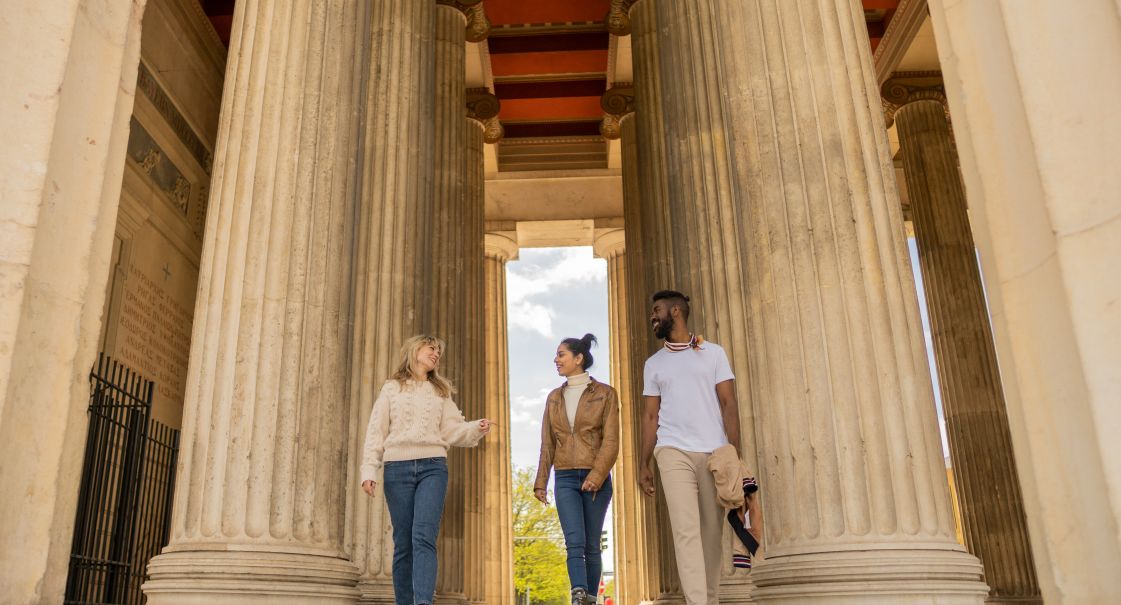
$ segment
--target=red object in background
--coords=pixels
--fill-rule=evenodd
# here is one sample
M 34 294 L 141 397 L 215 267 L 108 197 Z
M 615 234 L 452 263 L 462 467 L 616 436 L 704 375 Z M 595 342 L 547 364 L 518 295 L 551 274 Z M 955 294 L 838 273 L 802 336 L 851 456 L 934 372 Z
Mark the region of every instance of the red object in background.
M 606 597 L 604 601 L 604 605 L 614 605 L 614 600 L 610 597 Z

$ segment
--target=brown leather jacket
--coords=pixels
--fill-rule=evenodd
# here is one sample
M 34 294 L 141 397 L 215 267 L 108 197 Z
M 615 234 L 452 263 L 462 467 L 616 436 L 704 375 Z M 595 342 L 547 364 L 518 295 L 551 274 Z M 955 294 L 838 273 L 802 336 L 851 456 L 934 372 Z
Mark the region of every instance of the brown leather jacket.
M 543 418 L 540 457 L 534 489 L 546 489 L 551 467 L 559 470 L 580 469 L 591 469 L 586 479 L 598 486 L 602 485 L 617 458 L 619 441 L 619 402 L 615 389 L 592 378 L 582 394 L 576 411 L 575 428 L 569 425 L 564 398 L 564 389 L 567 383 L 549 393 Z

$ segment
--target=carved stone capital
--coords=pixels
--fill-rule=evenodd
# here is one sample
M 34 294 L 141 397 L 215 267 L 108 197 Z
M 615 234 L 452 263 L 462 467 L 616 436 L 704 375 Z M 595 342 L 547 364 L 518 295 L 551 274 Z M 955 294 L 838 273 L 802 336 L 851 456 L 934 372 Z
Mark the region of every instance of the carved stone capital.
M 486 88 L 467 89 L 466 104 L 467 117 L 476 121 L 482 126 L 484 134 L 484 142 L 491 144 L 497 143 L 504 137 L 504 129 L 498 118 L 500 107 L 500 100 Z
M 614 140 L 621 138 L 621 121 L 620 117 L 610 114 L 605 114 L 599 128 L 600 133 L 605 139 Z
M 500 108 L 500 100 L 486 88 L 467 89 L 466 100 L 467 117 L 483 122 L 495 117 L 499 114 Z
M 483 4 L 480 3 L 473 6 L 469 6 L 466 11 L 467 22 L 466 31 L 466 41 L 474 43 L 482 42 L 488 37 L 492 26 L 491 22 L 487 16 Z
M 629 9 L 634 0 L 611 0 L 609 9 L 605 20 L 609 32 L 614 35 L 619 36 L 625 36 L 630 35 L 630 22 Z
M 622 118 L 634 112 L 635 89 L 631 83 L 620 83 L 607 90 L 601 97 L 601 106 L 606 113 L 600 126 L 600 132 L 603 137 L 609 140 L 615 140 L 621 137 Z
M 919 101 L 936 101 L 942 104 L 948 114 L 948 102 L 940 72 L 898 72 L 881 86 L 881 96 L 884 104 L 885 118 L 886 123 L 890 127 L 894 121 L 896 113 L 906 105 Z
M 484 141 L 489 144 L 496 144 L 504 138 L 504 128 L 497 116 L 484 121 Z
M 621 117 L 634 111 L 635 89 L 631 83 L 618 83 L 604 93 L 601 97 L 601 106 L 605 113 L 618 117 Z

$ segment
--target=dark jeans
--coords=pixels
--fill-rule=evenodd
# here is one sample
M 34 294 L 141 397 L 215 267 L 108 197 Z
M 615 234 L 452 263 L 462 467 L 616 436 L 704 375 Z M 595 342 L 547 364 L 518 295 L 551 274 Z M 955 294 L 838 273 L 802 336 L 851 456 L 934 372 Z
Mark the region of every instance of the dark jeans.
M 448 482 L 447 458 L 440 457 L 388 462 L 384 466 L 384 490 L 393 527 L 394 554 L 392 572 L 396 605 L 429 604 L 433 603 L 437 571 L 436 541 L 444 506 Z
M 585 469 L 556 470 L 554 474 L 555 479 L 554 496 L 566 544 L 568 572 L 572 588 L 583 588 L 593 594 L 598 590 L 602 567 L 600 540 L 606 513 L 613 492 L 610 474 L 605 480 L 598 492 L 584 492 L 580 489 L 590 470 Z

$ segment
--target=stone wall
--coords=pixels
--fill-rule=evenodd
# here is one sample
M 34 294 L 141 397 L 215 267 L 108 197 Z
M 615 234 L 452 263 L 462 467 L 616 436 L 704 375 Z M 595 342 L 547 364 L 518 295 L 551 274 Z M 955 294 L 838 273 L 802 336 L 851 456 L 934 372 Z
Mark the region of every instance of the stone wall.
M 195 301 L 224 68 L 225 50 L 194 0 L 151 0 L 144 18 L 136 102 L 131 120 L 124 174 L 100 349 L 156 383 L 152 418 L 174 428 L 180 428 Z

